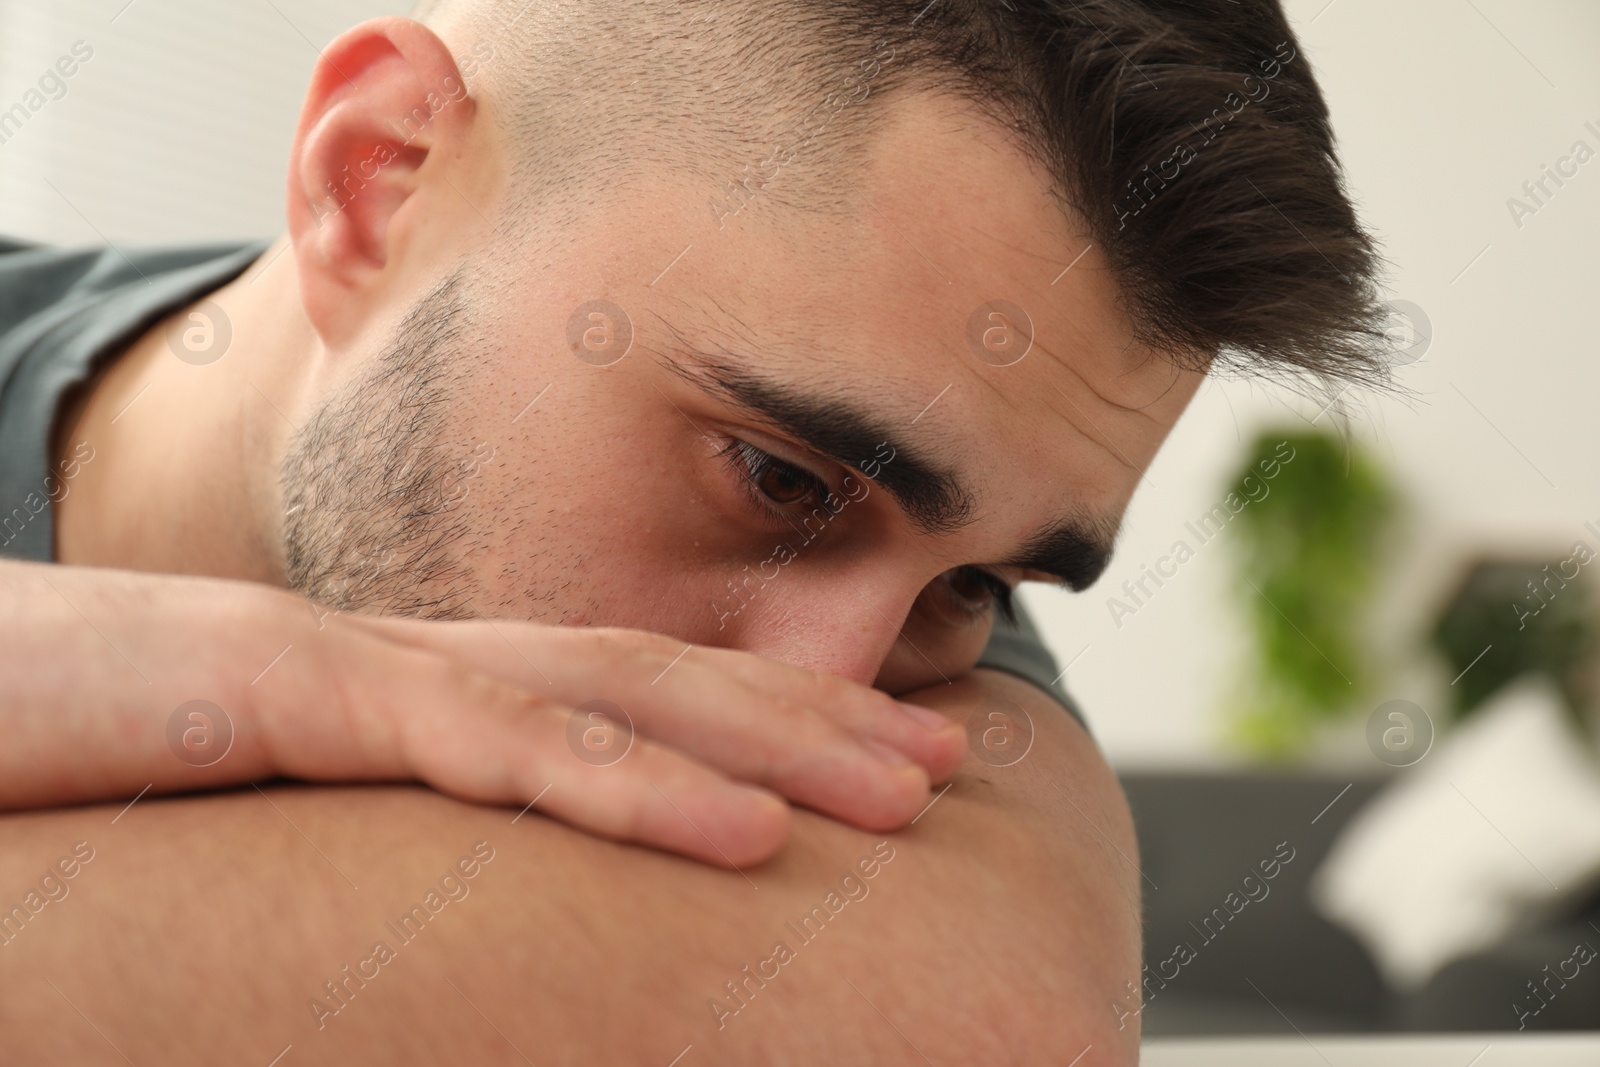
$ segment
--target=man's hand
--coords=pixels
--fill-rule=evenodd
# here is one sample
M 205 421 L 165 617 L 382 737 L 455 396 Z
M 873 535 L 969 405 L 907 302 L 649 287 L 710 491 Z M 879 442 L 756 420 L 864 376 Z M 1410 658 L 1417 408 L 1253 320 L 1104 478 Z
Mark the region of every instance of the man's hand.
M 504 622 L 446 623 L 374 619 L 327 612 L 293 595 L 256 584 L 0 562 L 0 729 L 0 808 L 46 806 L 231 785 L 283 776 L 326 782 L 419 779 L 446 793 L 476 802 L 531 806 L 600 836 L 650 845 L 723 866 L 744 866 L 772 856 L 785 842 L 789 800 L 867 830 L 904 826 L 927 803 L 929 783 L 952 775 L 966 752 L 962 727 L 870 688 L 735 651 L 688 645 L 650 633 Z M 635 730 L 577 709 L 595 699 L 621 707 Z M 611 731 L 613 749 L 596 756 L 583 741 L 591 731 Z

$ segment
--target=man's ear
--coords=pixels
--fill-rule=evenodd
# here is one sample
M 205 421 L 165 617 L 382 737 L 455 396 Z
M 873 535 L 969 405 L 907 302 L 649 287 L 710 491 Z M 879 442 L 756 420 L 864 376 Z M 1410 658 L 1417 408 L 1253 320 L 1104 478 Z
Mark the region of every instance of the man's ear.
M 380 300 L 386 282 L 392 281 L 421 208 L 418 201 L 430 172 L 461 148 L 475 112 L 457 65 L 445 43 L 427 27 L 409 19 L 392 17 L 368 21 L 342 34 L 323 50 L 305 100 L 291 151 L 288 196 L 288 217 L 306 312 L 322 338 L 334 344 L 357 329 Z

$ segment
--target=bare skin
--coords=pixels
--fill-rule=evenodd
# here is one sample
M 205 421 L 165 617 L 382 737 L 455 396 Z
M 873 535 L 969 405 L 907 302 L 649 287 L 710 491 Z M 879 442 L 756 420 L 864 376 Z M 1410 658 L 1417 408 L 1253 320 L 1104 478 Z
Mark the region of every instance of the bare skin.
M 973 760 L 914 826 L 886 836 L 863 833 L 808 813 L 797 813 L 789 847 L 777 859 L 737 874 L 590 837 L 535 815 L 458 803 L 423 789 L 290 787 L 164 800 L 7 816 L 0 839 L 0 900 L 19 895 L 79 840 L 95 849 L 61 901 L 49 904 L 0 954 L 0 1040 L 7 1063 L 106 1062 L 164 1063 L 268 1062 L 291 1044 L 285 1063 L 667 1063 L 693 1044 L 680 1063 L 972 1063 L 1133 1064 L 1137 1025 L 1118 1030 L 1113 1006 L 1138 968 L 1138 884 L 1131 824 L 1114 780 L 1083 731 L 1027 684 L 988 671 L 983 684 L 1029 708 L 1036 736 L 1025 758 L 1003 768 Z M 481 840 L 494 854 L 410 944 L 389 929 Z M 852 872 L 859 888 L 809 944 L 789 930 Z M 324 989 L 370 955 L 380 939 L 396 950 L 365 984 L 349 983 L 344 1005 Z M 724 986 L 769 961 L 778 940 L 795 952 L 763 986 L 751 981 L 741 1009 Z M 953 714 L 974 697 L 974 681 L 924 696 Z M 893 857 L 865 878 L 858 863 L 886 840 Z
M 881 691 L 730 650 L 699 647 L 639 631 L 538 626 L 514 621 L 430 623 L 333 614 L 298 597 L 254 583 L 0 563 L 0 625 L 12 634 L 6 653 L 20 667 L 0 681 L 8 743 L 0 757 L 0 806 L 27 807 L 225 786 L 279 776 L 324 781 L 419 779 L 467 800 L 523 805 L 541 796 L 549 813 L 604 836 L 656 845 L 724 866 L 759 862 L 780 848 L 789 822 L 785 797 L 871 829 L 903 826 L 926 802 L 929 778 L 945 779 L 961 761 L 963 733 L 939 716 L 899 704 Z M 599 722 L 577 709 L 605 699 L 615 721 Z M 585 761 L 585 737 L 605 745 Z

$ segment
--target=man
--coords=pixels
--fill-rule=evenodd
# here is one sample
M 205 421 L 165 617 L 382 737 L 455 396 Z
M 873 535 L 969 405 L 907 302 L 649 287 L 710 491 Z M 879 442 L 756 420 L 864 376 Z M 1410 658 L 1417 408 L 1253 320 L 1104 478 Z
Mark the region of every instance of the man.
M 1346 381 L 1374 380 L 1373 250 L 1341 191 L 1324 105 L 1276 5 L 1079 4 L 529 4 L 460 0 L 354 28 L 323 50 L 290 152 L 287 236 L 269 247 L 87 256 L 20 251 L 3 350 L 7 488 L 33 494 L 7 528 L 6 599 L 0 798 L 13 809 L 115 802 L 11 817 L 0 869 L 22 904 L 5 933 L 5 1033 L 21 1063 L 114 1052 L 128 1059 L 429 1062 L 466 1056 L 539 1062 L 1132 1062 L 1138 974 L 1138 879 L 1126 809 L 1092 743 L 1045 690 L 1055 678 L 1043 650 L 983 651 L 1020 580 L 1091 584 L 1139 477 L 1215 360 Z M 412 788 L 247 787 L 275 777 L 328 783 L 417 779 L 472 806 Z M 244 784 L 244 791 L 175 801 L 158 795 Z

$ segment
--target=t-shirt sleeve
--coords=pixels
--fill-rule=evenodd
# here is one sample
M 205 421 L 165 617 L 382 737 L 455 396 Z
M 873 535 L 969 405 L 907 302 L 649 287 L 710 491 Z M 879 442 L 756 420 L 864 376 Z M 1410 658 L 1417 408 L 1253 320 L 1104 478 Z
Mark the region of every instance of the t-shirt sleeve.
M 990 640 L 976 666 L 1004 671 L 1030 682 L 1051 696 L 1087 730 L 1088 726 L 1080 709 L 1059 681 L 1060 670 L 1054 656 L 1045 645 L 1034 622 L 1019 598 L 1015 603 L 1016 623 L 1012 624 L 997 614 Z

